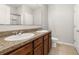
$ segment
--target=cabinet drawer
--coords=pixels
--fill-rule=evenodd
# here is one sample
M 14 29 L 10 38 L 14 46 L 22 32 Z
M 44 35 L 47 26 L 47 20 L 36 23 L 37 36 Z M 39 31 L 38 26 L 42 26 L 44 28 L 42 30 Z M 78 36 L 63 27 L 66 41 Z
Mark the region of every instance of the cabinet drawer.
M 12 55 L 25 55 L 32 54 L 32 43 L 30 43 L 26 45 L 20 48 L 19 48 L 11 53 L 9 54 Z
M 34 48 L 35 48 L 41 43 L 43 43 L 43 37 L 39 38 L 34 41 Z

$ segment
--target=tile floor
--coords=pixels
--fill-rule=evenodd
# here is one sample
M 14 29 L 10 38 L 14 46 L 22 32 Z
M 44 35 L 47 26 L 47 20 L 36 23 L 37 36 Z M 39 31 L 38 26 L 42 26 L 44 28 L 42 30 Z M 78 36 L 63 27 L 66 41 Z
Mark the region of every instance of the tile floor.
M 55 47 L 51 48 L 49 55 L 78 55 L 78 54 L 75 48 L 71 46 L 61 44 L 57 44 L 57 46 L 58 47 L 54 48 Z

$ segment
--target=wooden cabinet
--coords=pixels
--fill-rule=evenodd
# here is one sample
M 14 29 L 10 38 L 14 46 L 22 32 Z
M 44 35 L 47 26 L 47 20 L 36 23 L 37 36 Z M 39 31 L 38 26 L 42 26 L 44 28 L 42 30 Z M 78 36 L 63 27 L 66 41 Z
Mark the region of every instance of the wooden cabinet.
M 44 55 L 47 55 L 49 52 L 51 48 L 52 44 L 51 37 L 51 33 L 49 33 L 45 35 L 44 38 Z
M 39 46 L 34 49 L 34 55 L 43 55 L 43 45 L 41 43 Z
M 35 49 L 38 45 L 43 44 L 43 37 L 41 37 L 35 40 L 34 41 L 34 47 Z
M 14 51 L 9 54 L 11 55 L 32 55 L 33 54 L 32 47 L 32 43 L 28 43 L 27 45 L 21 47 Z
M 49 44 L 49 37 L 50 36 L 46 35 L 44 37 L 44 55 L 47 55 L 48 54 Z
M 34 55 L 43 55 L 43 37 L 41 37 L 37 39 L 34 41 Z
M 48 33 L 44 35 L 36 39 L 35 39 L 32 41 L 23 46 L 20 47 L 10 52 L 6 53 L 8 55 L 47 55 L 49 52 L 51 48 L 51 33 Z
M 50 32 L 49 35 L 49 52 L 52 46 L 51 34 Z

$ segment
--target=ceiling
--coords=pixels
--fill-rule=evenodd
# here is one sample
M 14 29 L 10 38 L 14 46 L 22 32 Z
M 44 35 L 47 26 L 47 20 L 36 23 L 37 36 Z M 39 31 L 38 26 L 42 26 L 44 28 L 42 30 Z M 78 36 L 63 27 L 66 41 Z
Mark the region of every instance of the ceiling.
M 32 9 L 36 9 L 42 7 L 42 4 L 27 4 L 25 5 Z
M 15 7 L 16 8 L 21 6 L 21 4 L 6 4 L 11 7 Z
M 43 5 L 41 4 L 8 4 L 8 6 L 17 8 L 18 7 L 22 6 L 23 5 L 24 5 L 32 9 L 36 9 L 41 7 Z

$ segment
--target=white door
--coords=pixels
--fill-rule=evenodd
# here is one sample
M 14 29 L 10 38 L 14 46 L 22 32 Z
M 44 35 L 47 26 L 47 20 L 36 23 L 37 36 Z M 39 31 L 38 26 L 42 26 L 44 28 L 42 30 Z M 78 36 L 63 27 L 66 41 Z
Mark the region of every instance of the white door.
M 79 5 L 75 5 L 74 8 L 74 44 L 78 52 L 79 52 Z

